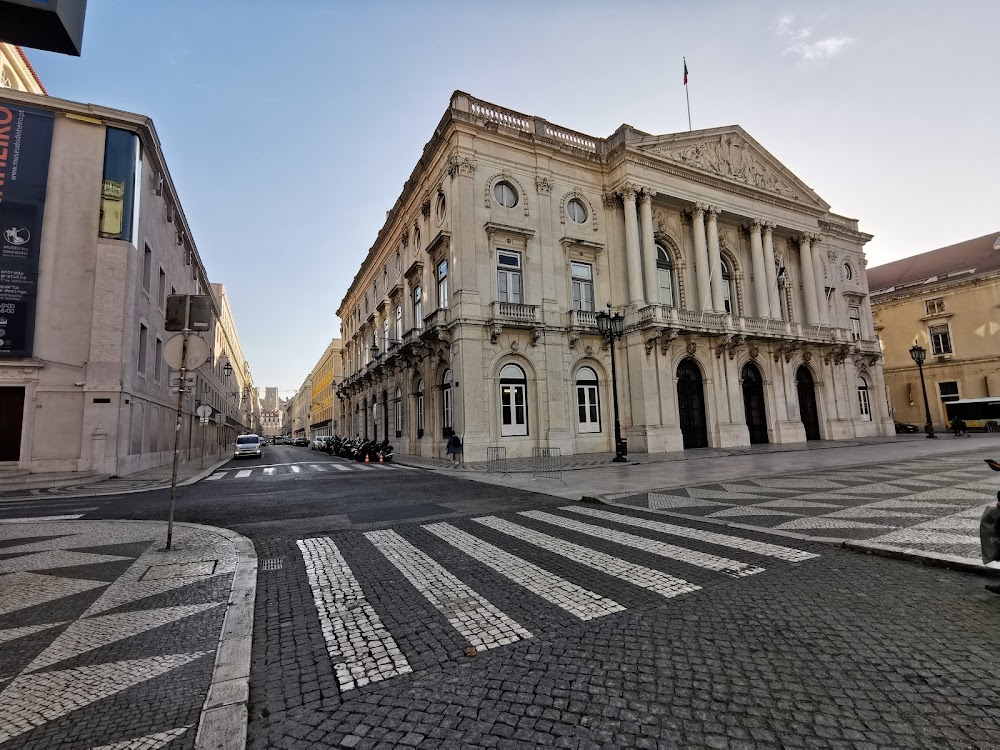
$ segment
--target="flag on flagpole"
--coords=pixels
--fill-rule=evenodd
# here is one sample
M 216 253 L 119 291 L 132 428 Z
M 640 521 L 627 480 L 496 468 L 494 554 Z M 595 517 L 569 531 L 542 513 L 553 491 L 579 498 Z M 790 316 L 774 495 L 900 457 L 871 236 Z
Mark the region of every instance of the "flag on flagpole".
M 687 86 L 688 82 L 688 69 L 686 63 L 686 59 L 684 59 L 683 68 L 683 85 Z

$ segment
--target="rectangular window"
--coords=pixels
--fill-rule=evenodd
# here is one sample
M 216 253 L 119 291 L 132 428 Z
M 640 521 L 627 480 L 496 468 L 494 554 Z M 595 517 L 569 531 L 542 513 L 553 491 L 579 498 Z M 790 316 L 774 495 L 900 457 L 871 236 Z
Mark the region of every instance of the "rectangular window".
M 396 437 L 398 438 L 402 437 L 402 404 L 401 399 L 397 397 L 394 404 L 394 420 Z
M 158 297 L 157 295 L 159 309 L 164 310 L 166 306 L 166 275 L 162 268 L 159 270 L 158 293 Z
M 448 265 L 447 260 L 442 260 L 437 267 L 437 296 L 438 308 L 448 308 Z
M 498 275 L 498 301 L 519 304 L 523 303 L 521 263 L 521 257 L 519 253 L 504 251 L 497 251 Z
M 447 385 L 442 391 L 442 405 L 443 409 L 442 416 L 442 423 L 444 436 L 448 437 L 452 434 L 453 426 L 453 399 L 451 386 Z
M 163 341 L 158 337 L 155 342 L 154 353 L 154 378 L 155 382 L 159 383 L 161 379 L 163 358 Z
M 127 240 L 132 240 L 136 197 L 135 185 L 139 166 L 139 140 L 137 135 L 129 131 L 108 127 L 106 134 L 99 226 L 99 235 L 103 237 Z
M 147 244 L 144 248 L 143 258 L 142 279 L 142 288 L 148 295 L 151 291 L 152 265 L 152 253 Z
M 947 403 L 959 400 L 959 384 L 955 381 L 945 381 L 938 384 L 940 397 L 942 402 Z
M 593 280 L 593 270 L 590 264 L 574 262 L 571 265 L 572 280 L 573 310 L 593 312 L 595 308 Z
M 599 433 L 601 430 L 599 414 L 598 391 L 597 385 L 588 385 L 577 384 L 577 391 L 578 427 L 580 433 Z
M 526 385 L 517 383 L 500 383 L 501 436 L 522 436 L 528 434 L 526 408 Z
M 148 338 L 148 330 L 146 326 L 140 323 L 139 328 L 137 366 L 138 372 L 142 374 L 146 373 Z
M 423 436 L 424 428 L 424 397 L 423 393 L 418 393 L 416 397 L 416 419 L 417 437 L 420 438 Z
M 414 322 L 413 327 L 418 330 L 422 328 L 423 315 L 422 314 L 422 288 L 418 286 L 414 288 L 413 297 Z
M 859 340 L 862 338 L 861 329 L 860 308 L 857 306 L 849 306 L 848 309 L 852 334 L 854 340 Z
M 402 309 L 401 305 L 397 305 L 395 310 L 396 316 L 396 328 L 395 337 L 397 341 L 401 341 L 403 337 L 403 326 Z
M 937 355 L 949 354 L 953 353 L 949 327 L 945 325 L 943 326 L 934 326 L 929 329 L 931 344 L 932 354 Z
M 861 417 L 862 421 L 872 421 L 868 387 L 859 387 L 858 392 Z
M 925 300 L 925 311 L 928 316 L 941 314 L 945 312 L 945 301 L 943 297 L 942 297 Z

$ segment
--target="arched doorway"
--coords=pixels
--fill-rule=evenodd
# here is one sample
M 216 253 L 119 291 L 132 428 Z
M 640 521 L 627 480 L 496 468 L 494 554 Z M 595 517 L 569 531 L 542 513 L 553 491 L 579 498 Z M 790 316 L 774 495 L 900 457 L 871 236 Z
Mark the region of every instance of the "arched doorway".
M 751 444 L 764 444 L 768 443 L 765 403 L 764 396 L 763 379 L 760 371 L 755 364 L 748 362 L 742 369 L 742 386 L 746 420 Z
M 387 390 L 383 390 L 382 395 L 382 414 L 383 428 L 382 433 L 385 440 L 388 440 L 390 436 L 389 427 L 389 403 Z
M 801 420 L 805 428 L 806 440 L 820 440 L 819 421 L 813 377 L 808 367 L 801 365 L 798 369 L 796 375 L 796 381 Z
M 677 393 L 680 423 L 683 439 L 684 449 L 707 447 L 708 441 L 703 384 L 701 372 L 694 360 L 687 358 L 680 363 L 677 372 Z

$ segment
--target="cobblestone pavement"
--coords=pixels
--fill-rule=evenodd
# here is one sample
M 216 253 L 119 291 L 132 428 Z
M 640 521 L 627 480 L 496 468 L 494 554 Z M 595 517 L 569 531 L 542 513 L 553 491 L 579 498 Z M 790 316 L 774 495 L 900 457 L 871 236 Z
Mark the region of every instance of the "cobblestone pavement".
M 1000 598 L 985 592 L 978 577 L 864 556 L 744 530 L 724 530 L 699 521 L 667 519 L 649 510 L 575 504 L 435 521 L 339 530 L 305 538 L 257 540 L 262 557 L 251 690 L 249 748 L 543 747 L 887 748 L 994 747 L 1000 720 L 994 696 L 1000 687 L 1000 657 L 996 649 Z
M 616 504 L 683 514 L 817 536 L 863 540 L 889 548 L 952 555 L 974 563 L 980 560 L 979 520 L 985 506 L 994 504 L 1000 483 L 979 452 L 922 458 L 883 464 L 840 468 L 760 477 L 635 493 L 612 493 L 601 498 Z
M 204 527 L 175 526 L 173 551 L 164 552 L 165 524 L 142 522 L 47 521 L 37 517 L 23 522 L 0 520 L 0 750 L 108 749 L 125 750 L 193 748 L 198 722 L 208 689 L 237 557 L 232 541 Z

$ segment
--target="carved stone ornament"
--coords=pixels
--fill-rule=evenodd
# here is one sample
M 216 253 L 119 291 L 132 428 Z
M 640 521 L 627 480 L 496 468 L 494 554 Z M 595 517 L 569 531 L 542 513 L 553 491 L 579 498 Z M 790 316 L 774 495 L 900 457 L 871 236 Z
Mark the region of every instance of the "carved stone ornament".
M 571 348 L 575 348 L 577 343 L 581 337 L 581 333 L 579 331 L 571 330 L 569 333 L 569 345 Z
M 666 328 L 661 330 L 659 339 L 662 354 L 666 356 L 669 352 L 673 341 L 677 339 L 679 332 L 676 328 Z
M 492 344 L 497 344 L 501 335 L 503 330 L 502 326 L 498 324 L 491 325 L 490 335 L 490 339 Z
M 517 352 L 518 350 L 519 345 L 517 340 L 511 340 L 510 345 L 510 350 L 513 352 Z
M 647 356 L 650 355 L 653 350 L 654 349 L 661 334 L 660 331 L 657 331 L 646 337 L 645 344 L 645 349 Z
M 420 211 L 422 215 L 425 219 L 430 215 L 431 206 L 431 202 L 428 197 L 421 202 Z
M 459 157 L 456 153 L 449 157 L 447 169 L 447 173 L 450 178 L 454 179 L 456 175 L 467 176 L 471 176 L 475 173 L 476 163 L 469 157 Z
M 759 354 L 759 350 L 757 346 L 750 345 L 748 349 L 748 354 L 751 360 L 756 360 Z
M 692 355 L 696 354 L 697 348 L 697 344 L 693 341 L 688 341 L 686 344 L 686 350 L 687 354 Z
M 542 176 L 538 176 L 535 181 L 536 183 L 536 188 L 539 194 L 546 195 L 550 195 L 552 190 L 552 183 L 550 179 Z
M 610 210 L 614 210 L 619 206 L 620 200 L 616 193 L 610 192 L 604 192 L 602 195 L 602 203 L 605 209 Z
M 531 329 L 531 346 L 537 346 L 539 341 L 542 337 L 544 332 L 541 327 L 536 327 Z
M 804 352 L 803 352 L 802 356 L 803 362 L 808 363 L 811 361 L 812 357 L 812 353 L 808 351 Z
M 734 335 L 727 346 L 729 359 L 733 360 L 740 346 L 744 343 L 745 337 L 741 335 Z
M 722 354 L 727 350 L 733 339 L 732 335 L 727 334 L 721 337 L 714 347 L 716 358 L 721 358 Z

